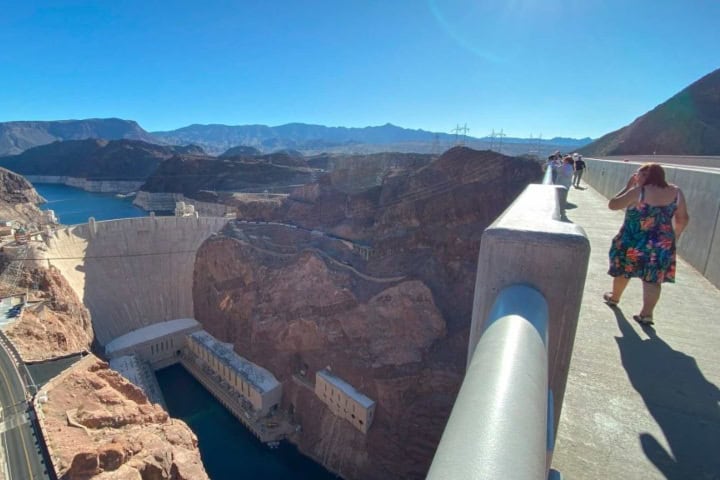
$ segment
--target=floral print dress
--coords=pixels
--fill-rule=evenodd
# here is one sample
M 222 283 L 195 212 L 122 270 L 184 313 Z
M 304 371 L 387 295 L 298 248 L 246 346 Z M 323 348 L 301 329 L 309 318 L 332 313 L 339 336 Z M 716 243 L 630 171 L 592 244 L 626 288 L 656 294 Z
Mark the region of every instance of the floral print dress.
M 626 209 L 624 222 L 619 232 L 613 239 L 609 253 L 610 265 L 608 273 L 612 276 L 638 277 L 644 281 L 652 283 L 675 282 L 676 255 L 675 234 L 672 224 L 672 219 L 677 207 L 677 196 L 670 204 L 663 206 L 652 206 L 644 203 L 644 188 L 641 192 L 639 203 Z

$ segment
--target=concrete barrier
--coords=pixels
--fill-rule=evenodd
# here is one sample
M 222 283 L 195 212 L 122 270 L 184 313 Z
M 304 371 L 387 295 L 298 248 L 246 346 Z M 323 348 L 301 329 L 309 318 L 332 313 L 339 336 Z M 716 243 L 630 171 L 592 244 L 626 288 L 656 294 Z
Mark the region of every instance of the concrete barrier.
M 468 365 L 490 318 L 489 313 L 499 292 L 508 286 L 519 284 L 531 286 L 540 292 L 547 301 L 549 314 L 548 341 L 548 356 L 549 386 L 553 396 L 553 431 L 557 431 L 587 270 L 590 245 L 584 230 L 577 225 L 560 221 L 559 194 L 561 186 L 529 185 L 508 209 L 483 233 L 479 254 L 468 355 Z
M 688 168 L 664 164 L 667 182 L 678 185 L 682 190 L 686 199 L 690 218 L 690 222 L 678 243 L 678 254 L 695 268 L 719 289 L 720 285 L 720 172 L 709 169 Z M 641 164 L 637 162 L 625 162 L 586 158 L 587 169 L 582 179 L 609 199 L 625 186 L 630 176 Z

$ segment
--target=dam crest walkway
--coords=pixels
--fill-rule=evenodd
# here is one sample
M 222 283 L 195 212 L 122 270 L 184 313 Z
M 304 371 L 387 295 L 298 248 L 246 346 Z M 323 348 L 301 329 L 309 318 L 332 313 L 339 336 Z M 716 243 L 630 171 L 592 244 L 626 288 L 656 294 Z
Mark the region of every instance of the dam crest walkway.
M 683 479 L 720 480 L 720 291 L 679 256 L 675 284 L 664 284 L 655 315 L 655 327 L 642 327 L 631 318 L 641 310 L 641 281 L 632 279 L 618 307 L 610 307 L 603 302 L 602 294 L 611 289 L 611 278 L 607 274 L 609 243 L 622 224 L 624 211 L 612 211 L 607 208 L 607 199 L 584 183 L 581 189 L 570 189 L 567 219 L 585 229 L 591 245 L 591 255 L 553 459 L 553 467 L 569 480 L 612 478 L 679 480 Z M 691 222 L 697 221 L 690 210 Z

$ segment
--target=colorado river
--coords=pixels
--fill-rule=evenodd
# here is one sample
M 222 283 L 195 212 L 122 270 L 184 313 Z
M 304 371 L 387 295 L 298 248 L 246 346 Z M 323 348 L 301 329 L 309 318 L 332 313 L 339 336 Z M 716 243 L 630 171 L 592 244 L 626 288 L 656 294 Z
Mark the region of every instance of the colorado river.
M 157 372 L 157 376 L 171 416 L 184 420 L 198 437 L 201 456 L 207 472 L 212 480 L 260 479 L 285 480 L 326 480 L 338 478 L 308 458 L 300 454 L 294 446 L 283 441 L 278 448 L 272 449 L 261 443 L 219 403 L 180 365 L 174 365 Z

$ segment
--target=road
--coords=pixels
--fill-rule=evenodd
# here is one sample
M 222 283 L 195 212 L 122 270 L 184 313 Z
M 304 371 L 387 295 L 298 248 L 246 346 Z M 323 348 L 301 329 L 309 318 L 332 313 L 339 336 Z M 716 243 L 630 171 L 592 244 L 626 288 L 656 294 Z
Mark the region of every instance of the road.
M 622 161 L 627 161 L 637 163 L 649 163 L 653 162 L 662 164 L 679 166 L 694 169 L 716 171 L 720 168 L 720 156 L 693 156 L 671 155 L 624 155 L 622 156 L 615 156 L 585 157 L 589 159 L 593 158 L 601 160 Z
M 39 442 L 34 433 L 30 410 L 26 398 L 25 388 L 15 365 L 4 344 L 0 350 L 0 397 L 1 413 L 0 432 L 2 436 L 3 450 L 0 457 L 4 456 L 6 480 L 44 480 L 49 478 L 38 447 Z

